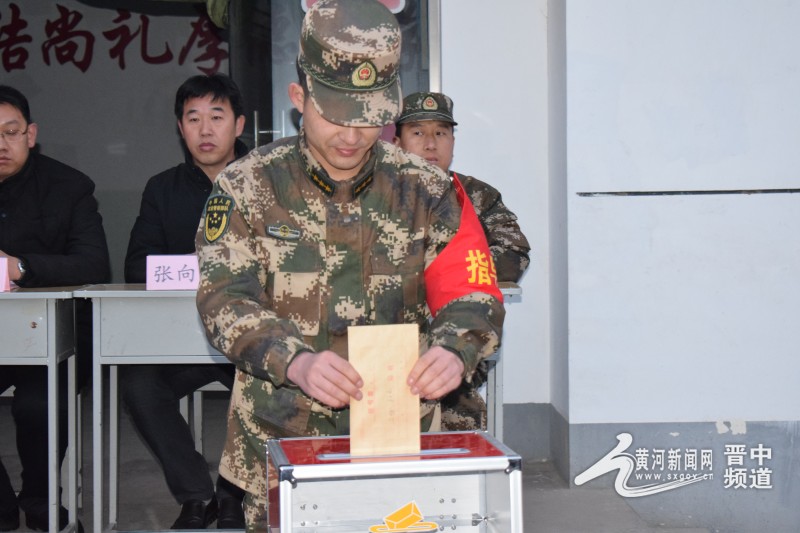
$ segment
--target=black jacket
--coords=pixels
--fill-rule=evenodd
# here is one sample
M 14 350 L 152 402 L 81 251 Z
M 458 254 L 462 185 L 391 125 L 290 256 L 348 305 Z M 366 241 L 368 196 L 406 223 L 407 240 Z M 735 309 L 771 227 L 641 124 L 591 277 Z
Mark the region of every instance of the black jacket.
M 187 161 L 150 178 L 144 189 L 139 213 L 131 231 L 125 262 L 125 283 L 144 283 L 146 279 L 146 259 L 148 255 L 170 255 L 190 254 L 195 252 L 195 237 L 205 204 L 212 187 L 212 181 L 203 171 L 191 163 L 191 158 L 187 156 Z M 237 139 L 235 146 L 235 154 L 237 158 L 247 153 L 247 147 Z
M 32 151 L 27 161 L 19 173 L 0 182 L 0 250 L 10 255 L 23 259 L 27 266 L 26 275 L 16 283 L 22 287 L 50 287 L 104 283 L 110 281 L 110 267 L 107 244 L 97 201 L 93 195 L 95 186 L 91 179 L 82 173 L 64 164 Z

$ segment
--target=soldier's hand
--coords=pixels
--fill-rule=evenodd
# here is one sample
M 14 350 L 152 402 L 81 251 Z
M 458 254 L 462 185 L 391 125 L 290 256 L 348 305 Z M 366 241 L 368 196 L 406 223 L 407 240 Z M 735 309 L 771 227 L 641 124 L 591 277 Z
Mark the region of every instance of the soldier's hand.
M 343 407 L 349 405 L 351 397 L 360 400 L 362 396 L 363 381 L 358 373 L 350 363 L 334 352 L 326 350 L 318 353 L 307 352 L 297 355 L 292 361 L 287 370 L 287 377 L 296 384 L 308 395 L 325 404 L 335 408 Z
M 460 357 L 448 350 L 439 346 L 435 346 L 430 349 L 418 359 L 411 371 L 407 381 L 411 389 L 412 394 L 419 394 L 420 398 L 434 400 L 440 398 L 460 385 L 464 369 L 464 364 Z

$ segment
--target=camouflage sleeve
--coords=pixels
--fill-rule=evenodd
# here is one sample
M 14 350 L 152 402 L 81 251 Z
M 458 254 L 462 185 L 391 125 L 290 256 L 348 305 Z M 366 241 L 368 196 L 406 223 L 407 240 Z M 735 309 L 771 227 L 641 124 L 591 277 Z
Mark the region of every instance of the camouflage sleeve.
M 472 201 L 480 221 L 484 228 L 497 272 L 498 281 L 507 281 L 518 282 L 529 265 L 529 256 L 530 246 L 518 223 L 516 215 L 505 206 L 499 191 L 491 186 L 474 178 L 467 177 L 465 187 Z
M 265 292 L 267 274 L 265 265 L 258 257 L 256 240 L 253 236 L 246 211 L 245 192 L 233 190 L 224 173 L 217 179 L 205 208 L 196 237 L 196 245 L 200 266 L 200 281 L 197 294 L 197 305 L 210 343 L 244 371 L 261 379 L 269 379 L 275 385 L 286 384 L 286 369 L 293 356 L 302 351 L 311 350 L 304 342 L 298 326 L 291 320 L 282 318 L 269 308 Z
M 480 361 L 492 355 L 499 349 L 505 313 L 505 309 L 501 301 L 494 297 L 485 293 L 473 293 L 452 301 L 443 308 L 432 322 L 430 332 L 433 345 L 441 345 L 457 352 L 461 356 L 465 366 L 464 378 L 471 382 L 472 376 Z
M 441 308 L 430 324 L 429 335 L 431 346 L 443 346 L 459 354 L 465 365 L 464 377 L 469 382 L 479 362 L 495 353 L 500 347 L 505 310 L 502 301 L 486 293 L 475 292 L 453 300 Z M 452 231 L 440 231 L 432 233 L 430 247 L 438 254 L 454 235 L 460 221 L 460 211 L 454 193 L 447 196 L 436 212 L 437 222 L 432 223 L 431 228 L 444 227 L 452 228 Z M 426 269 L 436 258 L 428 255 L 426 259 Z

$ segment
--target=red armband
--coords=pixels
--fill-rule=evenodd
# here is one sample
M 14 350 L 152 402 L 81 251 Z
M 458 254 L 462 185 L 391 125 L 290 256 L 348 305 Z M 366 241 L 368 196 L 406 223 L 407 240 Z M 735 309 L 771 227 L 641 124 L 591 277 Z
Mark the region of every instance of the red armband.
M 425 271 L 426 298 L 429 309 L 434 317 L 443 306 L 455 299 L 474 292 L 482 292 L 492 295 L 502 301 L 502 295 L 497 284 L 497 275 L 483 228 L 479 221 L 472 204 L 457 177 L 453 173 L 453 182 L 462 211 L 459 228 L 454 237 Z

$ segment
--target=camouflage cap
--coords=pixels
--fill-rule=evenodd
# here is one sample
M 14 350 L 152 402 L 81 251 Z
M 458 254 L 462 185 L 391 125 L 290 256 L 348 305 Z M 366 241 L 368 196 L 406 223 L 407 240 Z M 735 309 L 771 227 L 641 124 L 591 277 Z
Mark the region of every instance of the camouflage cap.
M 310 8 L 304 18 L 301 33 L 298 63 L 307 76 L 309 93 L 316 109 L 327 121 L 346 126 L 382 126 L 393 123 L 400 111 L 401 93 L 399 78 L 401 34 L 396 17 L 377 0 L 321 0 Z
M 402 113 L 398 119 L 396 124 L 401 124 L 409 122 L 432 120 L 447 122 L 453 125 L 457 125 L 453 118 L 453 103 L 452 99 L 442 93 L 430 92 L 417 92 L 406 97 L 403 101 L 403 108 Z

